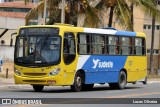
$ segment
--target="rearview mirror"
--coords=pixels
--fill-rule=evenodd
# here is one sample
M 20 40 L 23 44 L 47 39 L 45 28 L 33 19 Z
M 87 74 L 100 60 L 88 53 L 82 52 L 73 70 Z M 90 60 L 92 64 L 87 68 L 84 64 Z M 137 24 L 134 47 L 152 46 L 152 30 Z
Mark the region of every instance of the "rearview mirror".
M 16 33 L 12 33 L 11 35 L 10 46 L 11 48 L 13 44 L 13 40 L 12 36 L 18 34 Z

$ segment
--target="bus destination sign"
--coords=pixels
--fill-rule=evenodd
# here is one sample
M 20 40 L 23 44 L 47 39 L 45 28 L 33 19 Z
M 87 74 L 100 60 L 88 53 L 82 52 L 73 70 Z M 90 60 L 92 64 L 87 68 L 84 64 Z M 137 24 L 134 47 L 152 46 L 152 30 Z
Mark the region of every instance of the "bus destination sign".
M 59 31 L 58 28 L 48 28 L 40 27 L 38 28 L 21 28 L 19 33 L 20 35 L 33 34 L 58 34 Z

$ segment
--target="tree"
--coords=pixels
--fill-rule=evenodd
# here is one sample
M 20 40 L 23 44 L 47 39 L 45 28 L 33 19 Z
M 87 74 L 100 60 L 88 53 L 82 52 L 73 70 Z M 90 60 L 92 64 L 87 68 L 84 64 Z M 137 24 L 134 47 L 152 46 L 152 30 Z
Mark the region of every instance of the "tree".
M 98 14 L 98 11 L 90 6 L 88 1 L 86 0 L 66 0 L 65 15 L 66 13 L 65 17 L 66 15 L 65 23 L 72 24 L 74 24 L 77 20 L 77 18 L 78 14 L 83 13 L 84 13 L 86 17 L 85 20 L 85 24 L 83 24 L 87 27 L 97 27 L 100 22 L 99 18 L 97 12 Z M 60 12 L 59 5 L 61 1 L 62 0 L 47 0 L 48 2 L 47 1 L 49 13 L 49 22 L 48 20 L 47 24 L 51 24 L 55 22 L 59 22 L 60 16 Z M 31 10 L 26 16 L 25 18 L 26 20 L 26 25 L 28 24 L 29 20 L 36 17 L 37 15 L 37 10 L 39 9 L 43 10 L 44 8 L 44 1 L 46 0 L 41 0 L 37 6 L 32 9 Z M 30 0 L 24 0 L 26 3 Z
M 156 0 L 101 0 L 101 2 L 95 7 L 98 9 L 103 9 L 100 7 L 106 7 L 104 8 L 110 9 L 109 15 L 108 26 L 112 28 L 113 16 L 115 17 L 115 21 L 116 19 L 122 27 L 128 30 L 133 31 L 134 31 L 134 19 L 133 12 L 134 6 L 139 7 L 141 10 L 142 11 L 149 16 L 152 16 L 153 13 L 156 13 L 156 16 L 154 17 L 158 17 L 160 16 L 160 12 L 157 7 L 156 8 L 154 1 Z
M 130 4 L 131 10 L 130 14 L 131 12 L 131 25 L 133 25 L 134 25 L 134 21 L 133 18 L 134 20 L 133 16 L 134 18 L 133 13 L 133 8 L 135 7 L 139 7 L 142 12 L 146 15 L 152 17 L 153 17 L 154 13 L 155 15 L 155 16 L 157 19 L 160 18 L 160 12 L 157 7 L 155 1 L 156 0 L 128 0 L 128 1 L 131 5 Z M 134 30 L 133 26 L 131 27 L 133 28 L 130 28 Z
M 119 23 L 122 27 L 128 29 L 126 30 L 131 30 L 131 20 L 130 20 L 131 18 L 130 13 L 130 9 L 126 1 L 127 0 L 101 0 L 101 1 L 96 7 L 96 8 L 101 9 L 103 9 L 99 7 L 105 7 L 106 9 L 110 9 L 109 16 L 108 26 L 111 27 L 112 27 L 113 17 L 114 15 L 115 19 L 115 20 L 119 21 Z

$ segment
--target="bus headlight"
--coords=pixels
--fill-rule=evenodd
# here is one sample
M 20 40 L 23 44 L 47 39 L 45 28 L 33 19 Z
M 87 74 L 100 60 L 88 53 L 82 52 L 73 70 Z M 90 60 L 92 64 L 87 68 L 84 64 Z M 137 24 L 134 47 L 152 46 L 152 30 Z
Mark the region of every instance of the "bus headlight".
M 58 74 L 59 73 L 61 69 L 60 68 L 56 68 L 54 69 L 51 71 L 50 71 L 48 75 L 50 76 L 54 76 Z
M 19 76 L 21 76 L 22 75 L 20 71 L 19 70 L 15 68 L 14 71 L 15 74 Z

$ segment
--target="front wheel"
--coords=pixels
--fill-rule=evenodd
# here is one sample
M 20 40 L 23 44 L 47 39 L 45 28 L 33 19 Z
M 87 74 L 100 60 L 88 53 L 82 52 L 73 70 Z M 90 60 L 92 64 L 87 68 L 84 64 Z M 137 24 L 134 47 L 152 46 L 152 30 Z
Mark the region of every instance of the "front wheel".
M 71 84 L 71 90 L 75 92 L 77 92 L 81 91 L 82 87 L 83 77 L 82 79 L 82 74 L 79 72 L 77 72 L 75 76 L 74 82 L 72 86 Z
M 42 85 L 33 85 L 33 88 L 35 92 L 41 92 L 43 90 L 44 86 Z

